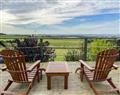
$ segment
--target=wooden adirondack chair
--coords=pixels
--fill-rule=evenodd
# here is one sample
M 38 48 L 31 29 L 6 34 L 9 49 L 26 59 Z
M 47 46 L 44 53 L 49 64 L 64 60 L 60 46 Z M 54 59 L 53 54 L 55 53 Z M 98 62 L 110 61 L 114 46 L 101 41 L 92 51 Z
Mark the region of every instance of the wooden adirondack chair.
M 10 79 L 9 78 L 8 83 L 6 87 L 5 87 L 3 92 L 2 93 L 2 95 L 3 95 L 3 93 L 7 93 L 7 90 L 13 82 L 20 83 L 27 83 L 28 85 L 27 91 L 25 92 L 23 92 L 19 95 L 28 95 L 28 94 L 31 89 L 33 85 L 33 83 L 37 77 L 38 83 L 39 81 L 39 72 L 40 64 L 40 60 L 36 61 L 32 66 L 27 69 L 26 66 L 25 62 L 25 58 L 22 52 L 15 50 L 3 50 L 0 54 L 3 56 L 4 62 L 6 64 L 6 68 L 8 69 L 6 69 L 10 74 L 12 78 L 12 80 Z M 16 95 L 18 95 L 17 93 Z
M 115 65 L 114 66 L 114 61 L 115 61 L 118 54 L 116 50 L 114 49 L 110 49 L 108 50 L 103 51 L 99 53 L 98 53 L 96 62 L 96 66 L 95 67 L 91 67 L 84 62 L 85 61 L 80 60 L 80 68 L 78 68 L 76 69 L 76 73 L 78 69 L 80 69 L 80 75 L 81 81 L 83 81 L 83 77 L 84 75 L 89 84 L 95 94 L 96 95 L 103 95 L 99 93 L 111 92 L 115 91 L 119 94 L 117 95 L 120 95 L 120 91 L 119 90 L 114 84 L 112 81 L 112 79 L 108 77 L 108 73 L 109 74 L 111 70 L 119 68 Z M 110 85 L 111 85 L 113 89 L 111 89 L 108 91 L 109 90 L 105 91 L 100 91 L 96 90 L 95 86 L 94 86 L 93 82 L 100 82 L 105 81 L 107 80 Z

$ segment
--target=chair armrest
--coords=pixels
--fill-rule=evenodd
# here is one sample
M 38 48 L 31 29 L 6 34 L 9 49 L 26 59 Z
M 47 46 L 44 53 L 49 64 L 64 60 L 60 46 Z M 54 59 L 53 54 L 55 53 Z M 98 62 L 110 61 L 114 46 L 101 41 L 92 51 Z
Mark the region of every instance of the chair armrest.
M 91 67 L 82 60 L 79 60 L 79 61 L 83 66 L 87 67 L 88 70 L 93 71 L 94 71 L 94 68 Z
M 39 60 L 37 61 L 26 70 L 29 72 L 30 72 L 35 68 L 38 66 L 40 66 L 40 62 L 42 61 Z
M 118 66 L 114 64 L 113 63 L 113 68 L 116 69 L 118 69 Z

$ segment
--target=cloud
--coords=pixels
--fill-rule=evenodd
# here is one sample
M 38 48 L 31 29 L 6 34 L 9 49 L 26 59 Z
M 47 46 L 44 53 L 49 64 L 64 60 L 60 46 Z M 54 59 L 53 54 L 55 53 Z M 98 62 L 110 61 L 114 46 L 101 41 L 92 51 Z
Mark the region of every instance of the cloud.
M 9 23 L 13 21 L 14 20 L 18 19 L 15 15 L 8 13 L 5 11 L 0 10 L 0 20 L 1 24 L 4 23 Z
M 26 0 L 22 1 L 15 0 L 11 0 L 11 2 L 9 2 L 5 0 L 2 4 L 3 8 L 2 7 L 2 11 L 7 10 L 6 13 L 12 15 L 11 17 L 13 17 L 16 19 L 10 19 L 13 21 L 8 20 L 3 23 L 12 24 L 27 24 L 34 23 L 42 25 L 52 25 L 64 23 L 64 21 L 66 21 L 74 18 L 80 16 L 92 15 L 96 15 L 103 14 L 119 12 L 115 10 L 119 10 L 119 1 L 117 0 L 82 0 L 47 0 Z M 9 16 L 4 14 L 4 15 L 7 19 Z M 110 11 L 105 11 L 105 10 L 109 10 Z M 104 9 L 104 13 L 103 11 Z
M 10 26 L 12 25 L 7 25 L 3 24 L 1 30 L 0 28 L 0 33 L 9 34 L 22 34 L 20 35 L 29 34 L 35 34 L 35 31 L 22 28 L 18 27 Z

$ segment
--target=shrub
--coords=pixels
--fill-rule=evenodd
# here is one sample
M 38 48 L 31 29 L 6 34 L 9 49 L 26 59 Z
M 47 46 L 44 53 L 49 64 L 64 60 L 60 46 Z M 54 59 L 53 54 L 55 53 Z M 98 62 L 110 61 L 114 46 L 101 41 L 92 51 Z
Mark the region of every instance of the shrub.
M 112 48 L 116 45 L 115 44 L 114 42 L 110 42 L 109 40 L 100 39 L 96 39 L 94 40 L 89 44 L 88 53 L 89 57 L 88 55 L 88 60 L 94 61 L 95 59 L 96 61 L 96 55 L 101 51 L 105 50 L 106 49 Z
M 24 41 L 19 41 L 21 40 L 17 39 L 15 41 L 17 44 L 18 45 L 14 48 L 16 49 L 23 52 L 25 56 L 26 61 L 30 61 L 41 60 L 43 62 L 49 61 L 50 60 L 54 60 L 55 56 L 54 55 L 55 53 L 54 52 L 55 50 L 51 48 L 47 47 L 49 46 L 49 42 L 47 41 L 43 42 L 43 39 L 40 39 L 40 42 L 38 42 L 38 39 L 34 37 L 27 37 L 29 38 L 25 38 Z
M 68 50 L 64 57 L 66 61 L 78 61 L 82 56 L 82 54 L 80 50 L 71 49 L 73 50 Z

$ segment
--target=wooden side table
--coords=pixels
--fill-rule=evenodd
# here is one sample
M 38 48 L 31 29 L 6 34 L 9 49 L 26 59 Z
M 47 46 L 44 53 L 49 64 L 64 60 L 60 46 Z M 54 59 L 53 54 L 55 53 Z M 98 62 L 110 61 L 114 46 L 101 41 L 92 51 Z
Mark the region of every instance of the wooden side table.
M 47 89 L 51 89 L 51 77 L 54 76 L 63 76 L 64 78 L 64 89 L 68 89 L 68 77 L 69 75 L 68 64 L 64 62 L 49 62 L 46 70 L 47 82 Z

